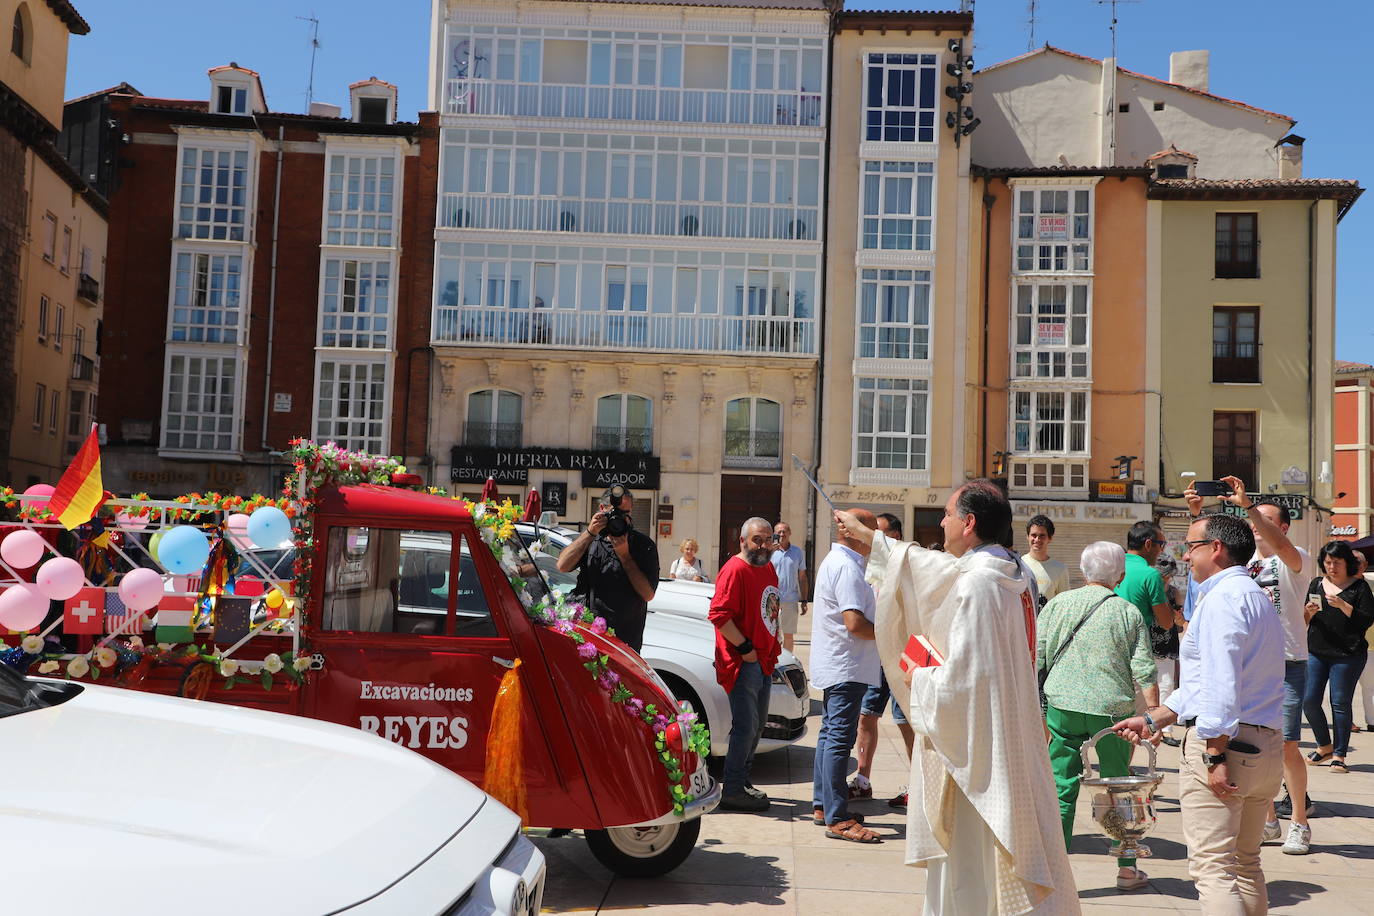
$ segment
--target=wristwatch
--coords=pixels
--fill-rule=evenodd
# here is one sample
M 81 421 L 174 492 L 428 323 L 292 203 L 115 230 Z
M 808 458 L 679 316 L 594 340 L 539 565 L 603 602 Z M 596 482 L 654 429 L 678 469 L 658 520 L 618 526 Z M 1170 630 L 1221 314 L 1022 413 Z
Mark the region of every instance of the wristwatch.
M 1159 730 L 1154 720 L 1147 709 L 1143 714 L 1143 719 L 1145 724 L 1151 733 L 1157 732 Z
M 1225 763 L 1227 758 L 1224 753 L 1215 755 L 1204 752 L 1202 756 L 1204 764 L 1210 769 L 1218 765 Z

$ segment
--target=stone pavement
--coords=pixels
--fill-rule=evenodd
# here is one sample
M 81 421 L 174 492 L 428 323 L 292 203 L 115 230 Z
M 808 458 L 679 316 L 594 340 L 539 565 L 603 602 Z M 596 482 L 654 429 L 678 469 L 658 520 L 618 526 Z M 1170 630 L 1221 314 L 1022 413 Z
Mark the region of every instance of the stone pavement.
M 790 748 L 757 757 L 753 782 L 771 796 L 774 805 L 767 814 L 720 812 L 706 816 L 697 850 L 674 872 L 655 880 L 616 879 L 597 863 L 579 837 L 535 840 L 548 859 L 548 881 L 543 903 L 546 912 L 615 912 L 653 907 L 656 914 L 704 914 L 727 906 L 730 914 L 766 913 L 829 914 L 842 912 L 873 916 L 920 913 L 925 870 L 903 866 L 905 810 L 888 808 L 886 801 L 906 780 L 906 759 L 898 731 L 887 716 L 881 722 L 879 752 L 874 769 L 875 799 L 856 804 L 885 842 L 867 846 L 829 839 L 811 821 L 812 756 L 819 717 L 811 718 L 807 735 Z M 1277 843 L 1266 846 L 1263 856 L 1273 914 L 1327 913 L 1374 914 L 1374 735 L 1364 732 L 1352 736 L 1351 774 L 1335 775 L 1325 768 L 1311 768 L 1311 793 L 1318 801 L 1310 856 L 1283 856 Z M 1161 744 L 1158 763 L 1166 775 L 1157 797 L 1159 821 L 1147 842 L 1155 856 L 1140 862 L 1151 878 L 1150 888 L 1125 894 L 1114 889 L 1115 861 L 1106 855 L 1107 841 L 1093 830 L 1085 792 L 1081 796 L 1071 860 L 1085 914 L 1138 911 L 1197 912 L 1197 896 L 1188 874 L 1177 803 L 1178 750 Z M 1356 722 L 1363 724 L 1357 700 Z

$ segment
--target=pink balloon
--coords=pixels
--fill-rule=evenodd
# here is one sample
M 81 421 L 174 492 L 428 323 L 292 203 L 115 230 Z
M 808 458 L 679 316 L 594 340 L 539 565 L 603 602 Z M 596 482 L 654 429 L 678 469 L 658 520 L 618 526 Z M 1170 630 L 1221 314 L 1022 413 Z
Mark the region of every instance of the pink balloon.
M 31 497 L 51 497 L 55 492 L 55 487 L 45 484 L 35 484 L 24 490 L 20 500 L 22 507 L 38 507 L 45 506 L 49 500 L 35 499 Z
M 38 569 L 35 579 L 35 583 L 42 594 L 49 599 L 63 601 L 72 598 L 80 591 L 85 582 L 83 569 L 77 561 L 67 557 L 56 557 L 47 561 Z
M 25 569 L 35 566 L 42 558 L 46 544 L 42 538 L 32 530 L 25 529 L 12 532 L 0 542 L 0 557 L 13 568 Z
M 237 550 L 244 550 L 252 547 L 253 543 L 247 532 L 249 521 L 249 515 L 242 513 L 235 513 L 228 516 L 225 521 L 225 527 L 232 544 Z
M 0 625 L 12 631 L 22 632 L 30 630 L 41 624 L 48 610 L 48 600 L 33 583 L 20 583 L 9 588 L 0 594 Z
M 120 598 L 129 609 L 136 611 L 146 611 L 156 606 L 163 595 L 163 581 L 161 575 L 152 569 L 138 568 L 125 574 L 118 588 Z
M 115 514 L 115 521 L 118 527 L 124 530 L 133 531 L 138 531 L 147 527 L 149 520 L 147 516 L 133 516 L 124 512 L 120 512 Z

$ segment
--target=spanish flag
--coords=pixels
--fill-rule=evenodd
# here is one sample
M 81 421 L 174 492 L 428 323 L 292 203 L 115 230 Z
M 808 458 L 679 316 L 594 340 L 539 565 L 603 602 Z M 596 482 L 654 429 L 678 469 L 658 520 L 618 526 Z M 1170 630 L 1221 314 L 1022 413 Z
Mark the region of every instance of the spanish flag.
M 101 470 L 101 462 L 96 424 L 92 424 L 91 432 L 77 454 L 71 466 L 64 472 L 48 504 L 49 509 L 68 530 L 72 530 L 92 519 L 105 499 Z

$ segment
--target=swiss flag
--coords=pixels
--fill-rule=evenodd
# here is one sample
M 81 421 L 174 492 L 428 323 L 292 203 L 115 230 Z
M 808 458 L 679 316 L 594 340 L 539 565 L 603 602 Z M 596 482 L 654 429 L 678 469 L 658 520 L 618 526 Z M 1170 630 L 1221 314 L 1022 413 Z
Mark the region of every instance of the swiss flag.
M 105 589 L 96 587 L 84 587 L 75 596 L 64 603 L 63 632 L 69 634 L 100 635 L 103 631 L 105 603 Z

